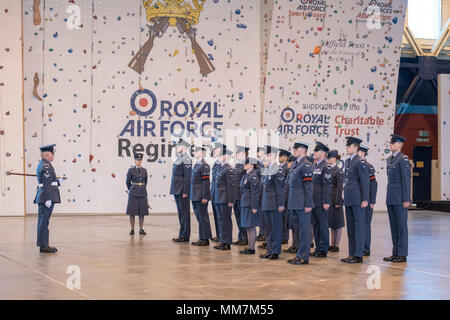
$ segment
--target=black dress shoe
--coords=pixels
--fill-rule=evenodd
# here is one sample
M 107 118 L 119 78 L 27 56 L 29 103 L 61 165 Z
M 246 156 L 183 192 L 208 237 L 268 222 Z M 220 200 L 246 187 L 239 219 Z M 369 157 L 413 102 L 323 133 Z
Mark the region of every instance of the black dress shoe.
M 346 262 L 349 263 L 361 263 L 363 262 L 363 258 L 361 257 L 352 257 Z
M 341 260 L 342 262 L 346 262 L 346 263 L 353 257 L 350 256 L 346 258 L 342 258 Z
M 56 253 L 57 251 L 57 249 L 56 248 L 47 246 L 48 247 L 40 247 L 40 252 L 43 253 Z
M 329 246 L 328 251 L 331 251 L 334 247 L 335 246 Z
M 225 244 L 224 244 L 220 246 L 219 250 L 231 250 L 231 245 Z
M 315 256 L 319 258 L 325 258 L 327 257 L 327 253 L 323 251 L 318 251 L 316 255 Z
M 172 241 L 177 242 L 189 242 L 189 239 L 187 238 L 173 238 Z
M 279 255 L 277 254 L 273 254 L 269 255 L 268 259 L 272 260 L 276 260 L 279 259 Z
M 212 240 L 210 241 L 216 242 L 220 242 L 220 241 L 219 237 L 215 237 L 210 239 Z
M 135 234 L 134 229 L 132 229 L 129 234 L 130 235 L 134 235 Z
M 309 264 L 309 261 L 307 260 L 300 259 L 296 257 L 296 258 L 288 260 L 287 262 L 291 264 L 296 265 Z
M 255 250 L 247 248 L 244 250 L 240 251 L 240 254 L 248 255 L 251 254 L 255 254 Z
M 198 246 L 209 246 L 209 244 L 210 244 L 208 239 L 202 239 L 204 240 L 200 240 Z
M 263 249 L 267 249 L 267 242 L 264 242 L 264 243 L 258 246 L 258 248 Z
M 391 261 L 396 263 L 403 262 L 407 262 L 407 257 L 405 256 L 398 256 L 396 257 Z
M 199 240 L 197 241 L 191 242 L 192 245 L 198 246 L 201 240 Z
M 260 235 L 256 237 L 256 241 L 265 241 L 265 237 L 262 235 Z
M 239 242 L 238 240 L 238 245 L 241 246 L 247 246 L 248 244 L 248 240 L 240 240 Z
M 396 258 L 398 257 L 393 255 L 389 257 L 384 257 L 383 260 L 389 262 L 391 262 Z
M 217 245 L 212 248 L 219 250 L 220 250 L 222 246 L 222 244 L 218 245 Z
M 142 235 L 146 235 L 147 233 L 142 229 L 140 229 L 139 234 Z
M 370 256 L 370 252 L 364 251 L 363 254 L 363 256 Z
M 284 244 L 288 244 L 288 240 L 282 240 L 282 242 L 280 243 Z
M 283 252 L 288 253 L 296 253 L 298 249 L 294 247 L 290 246 L 292 247 L 287 248 L 289 249 L 284 249 Z
M 258 256 L 263 259 L 268 259 L 270 255 L 271 254 L 267 254 L 267 253 L 263 255 Z
M 331 252 L 339 252 L 339 247 L 334 246 L 328 250 Z

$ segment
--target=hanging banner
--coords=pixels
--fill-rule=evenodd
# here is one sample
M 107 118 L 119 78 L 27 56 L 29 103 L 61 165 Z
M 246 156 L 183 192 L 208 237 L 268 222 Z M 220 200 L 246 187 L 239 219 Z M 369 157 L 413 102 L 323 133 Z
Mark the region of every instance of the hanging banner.
M 280 144 L 288 149 L 295 141 L 301 140 L 314 144 L 315 140 L 325 143 L 332 149 L 338 149 L 344 157 L 346 136 L 359 136 L 370 149 L 367 160 L 375 166 L 379 183 L 378 202 L 377 210 L 384 207 L 386 181 L 385 160 L 389 155 L 388 144 L 389 134 L 393 132 L 396 95 L 402 36 L 406 10 L 406 0 L 381 1 L 357 0 L 340 1 L 324 0 L 295 0 L 278 2 L 275 6 L 272 19 L 263 121 L 264 126 L 277 129 L 281 139 Z
M 97 0 L 62 4 L 59 0 L 47 0 L 41 8 L 44 19 L 40 27 L 33 25 L 32 10 L 24 11 L 26 133 L 27 155 L 27 171 L 35 172 L 39 157 L 38 146 L 42 143 L 57 143 L 57 153 L 54 165 L 58 174 L 67 176 L 67 182 L 61 187 L 63 204 L 55 208 L 55 212 L 74 213 L 125 213 L 127 199 L 125 179 L 128 168 L 134 164 L 133 153 L 144 154 L 143 165 L 149 172 L 148 194 L 151 212 L 176 212 L 173 196 L 169 195 L 173 152 L 171 147 L 172 139 L 182 135 L 192 138 L 205 136 L 205 143 L 211 141 L 210 132 L 241 128 L 245 130 L 260 126 L 260 69 L 260 6 L 259 2 L 203 0 L 180 1 L 176 0 L 145 1 Z M 35 72 L 44 74 L 44 87 L 40 89 L 44 101 L 38 101 L 32 94 L 32 79 Z M 27 186 L 27 202 L 31 204 L 36 185 L 30 182 Z M 31 8 L 33 1 L 24 0 L 24 8 Z

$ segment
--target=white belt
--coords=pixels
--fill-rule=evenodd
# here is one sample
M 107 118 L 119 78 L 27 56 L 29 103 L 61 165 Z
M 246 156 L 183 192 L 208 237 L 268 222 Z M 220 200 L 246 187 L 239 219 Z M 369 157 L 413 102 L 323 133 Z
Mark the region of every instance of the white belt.
M 51 186 L 58 186 L 58 182 L 55 181 L 51 183 Z M 44 186 L 43 185 L 42 183 L 40 184 L 38 184 L 38 186 L 39 188 Z

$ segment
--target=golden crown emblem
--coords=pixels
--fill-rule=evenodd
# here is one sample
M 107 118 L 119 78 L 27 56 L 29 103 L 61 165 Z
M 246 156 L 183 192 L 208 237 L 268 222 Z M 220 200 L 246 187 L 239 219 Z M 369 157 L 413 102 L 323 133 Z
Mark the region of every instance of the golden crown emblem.
M 185 2 L 185 0 L 157 0 L 156 3 L 152 4 L 153 0 L 145 0 L 143 4 L 146 10 L 147 18 L 148 21 L 153 23 L 159 19 L 165 17 L 169 18 L 169 23 L 171 26 L 175 26 L 177 22 L 177 18 L 185 19 L 191 26 L 196 25 L 199 21 L 200 13 L 203 9 L 203 5 L 206 0 L 191 0 L 195 8 L 193 8 L 189 2 Z

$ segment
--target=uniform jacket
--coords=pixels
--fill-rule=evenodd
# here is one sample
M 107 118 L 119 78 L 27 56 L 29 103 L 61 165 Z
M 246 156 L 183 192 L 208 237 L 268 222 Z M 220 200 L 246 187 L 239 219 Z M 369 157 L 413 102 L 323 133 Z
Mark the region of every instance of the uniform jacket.
M 273 211 L 278 210 L 278 207 L 285 207 L 285 182 L 284 169 L 279 167 L 279 163 L 275 162 L 267 167 L 263 168 L 261 172 L 262 196 L 262 204 L 261 206 L 263 211 Z
M 238 201 L 240 201 L 241 197 L 241 191 L 240 186 L 241 180 L 245 173 L 244 164 L 245 163 L 236 163 L 234 168 L 233 171 L 233 183 L 235 188 L 236 196 L 235 194 L 235 199 Z
M 241 195 L 240 202 L 241 208 L 249 207 L 249 208 L 259 210 L 260 190 L 260 180 L 257 172 L 253 168 L 249 173 L 245 172 L 241 179 L 240 186 L 241 191 Z
M 205 160 L 201 160 L 201 162 L 197 162 L 194 166 L 192 170 L 191 182 L 190 201 L 201 201 L 202 199 L 206 199 L 211 200 L 210 191 L 210 167 Z
M 36 204 L 43 204 L 50 199 L 54 203 L 59 203 L 61 202 L 59 190 L 60 185 L 53 167 L 49 161 L 42 159 L 39 164 L 37 168 L 37 178 L 38 184 L 43 186 L 38 186 L 37 191 L 34 202 Z
M 176 160 L 173 165 L 172 174 L 170 193 L 176 195 L 186 194 L 189 196 L 190 192 L 190 188 L 192 165 L 192 161 L 188 155 L 185 153 L 178 156 Z
M 216 172 L 216 177 L 214 187 L 214 201 L 216 204 L 220 204 L 233 203 L 235 199 L 235 194 L 233 182 L 233 169 L 230 164 L 224 163 L 217 167 Z
M 405 202 L 410 202 L 411 182 L 411 166 L 409 162 L 409 158 L 405 155 L 400 152 L 394 156 L 390 156 L 387 160 L 387 173 L 388 181 L 387 190 L 386 205 L 399 205 Z
M 313 164 L 313 199 L 315 207 L 322 207 L 323 204 L 331 204 L 331 196 L 330 192 L 331 184 L 331 166 L 327 165 L 325 160 L 323 160 L 318 164 Z
M 311 163 L 304 157 L 293 164 L 288 179 L 289 190 L 288 195 L 288 210 L 304 210 L 305 207 L 314 208 L 313 195 L 313 185 L 312 181 L 313 171 L 313 167 Z
M 378 186 L 375 174 L 376 172 L 374 167 L 370 163 L 366 161 L 366 164 L 368 169 L 370 185 L 369 199 L 369 203 L 371 204 L 375 204 L 376 203 L 377 189 Z
M 334 206 L 338 205 L 341 206 L 343 205 L 343 199 L 342 195 L 343 191 L 343 171 L 337 165 L 331 168 L 331 193 L 330 191 L 331 198 L 331 205 Z
M 355 155 L 351 161 L 349 157 L 345 162 L 344 183 L 344 206 L 360 206 L 362 201 L 369 201 L 369 196 L 370 186 L 368 170 L 364 160 L 360 159 L 359 155 Z
M 211 173 L 211 193 L 212 201 L 214 201 L 214 191 L 216 178 L 217 170 L 221 165 L 221 162 L 217 160 L 216 160 L 212 168 Z
M 135 197 L 139 198 L 143 197 L 147 197 L 147 192 L 146 188 L 148 180 L 148 175 L 146 169 L 141 167 L 140 170 L 136 165 L 128 170 L 126 178 L 126 183 L 129 193 L 128 193 L 130 197 Z M 135 185 L 138 183 L 143 183 L 143 185 Z

